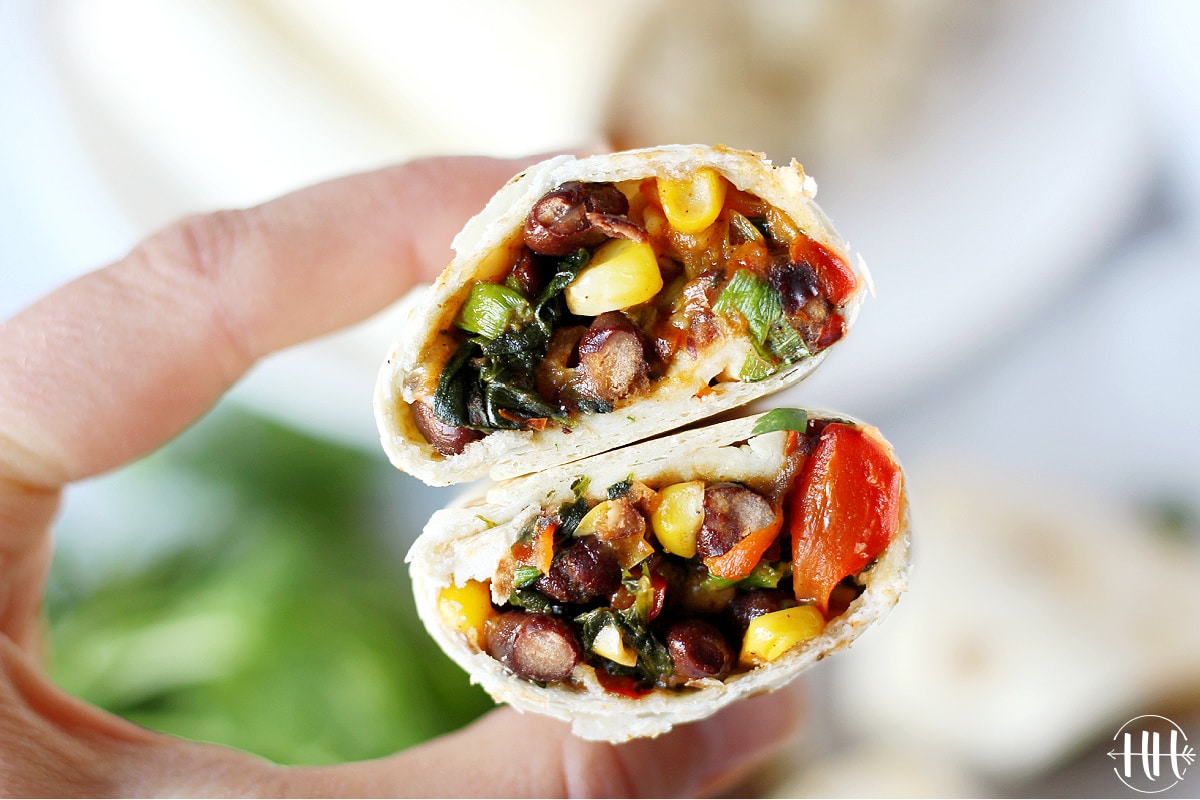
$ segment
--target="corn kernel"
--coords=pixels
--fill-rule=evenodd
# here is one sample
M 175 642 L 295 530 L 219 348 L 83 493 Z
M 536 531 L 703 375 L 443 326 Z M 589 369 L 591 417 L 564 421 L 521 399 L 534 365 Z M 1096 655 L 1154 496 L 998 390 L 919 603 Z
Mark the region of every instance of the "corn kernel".
M 813 605 L 803 605 L 761 615 L 751 620 L 744 637 L 739 663 L 749 666 L 775 661 L 796 645 L 820 635 L 824 629 L 825 621 L 819 610 Z
M 644 226 L 649 236 L 653 238 L 662 237 L 667 235 L 668 222 L 662 211 L 653 205 L 647 205 L 643 212 L 642 218 Z
M 438 595 L 438 610 L 447 626 L 467 636 L 474 643 L 481 636 L 484 625 L 493 612 L 489 585 L 476 580 L 469 580 L 462 586 L 454 585 L 446 586 Z
M 597 249 L 590 262 L 565 289 L 564 294 L 568 308 L 574 314 L 582 316 L 597 316 L 608 311 L 625 309 L 652 299 L 664 285 L 655 253 L 650 245 L 623 239 L 612 239 Z
M 659 492 L 659 502 L 651 517 L 651 526 L 660 543 L 668 552 L 688 559 L 696 556 L 696 539 L 703 522 L 704 483 L 700 480 L 669 485 Z
M 575 530 L 574 536 L 583 536 L 596 534 L 599 521 L 607 515 L 613 503 L 607 499 L 598 503 L 594 506 L 582 517 Z
M 726 193 L 726 183 L 716 171 L 710 168 L 702 168 L 686 179 L 659 179 L 658 184 L 659 197 L 668 220 L 673 228 L 685 234 L 696 234 L 711 225 L 719 215 L 723 207 Z
M 638 656 L 637 652 L 625 644 L 620 630 L 615 625 L 607 624 L 601 628 L 594 641 L 592 647 L 593 652 L 605 658 L 627 667 L 633 667 L 637 665 Z

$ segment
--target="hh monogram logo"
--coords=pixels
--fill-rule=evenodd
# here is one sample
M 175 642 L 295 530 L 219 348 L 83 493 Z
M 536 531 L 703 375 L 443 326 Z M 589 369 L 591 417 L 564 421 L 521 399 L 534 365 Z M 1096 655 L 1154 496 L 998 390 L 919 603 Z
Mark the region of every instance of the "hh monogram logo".
M 1180 727 L 1168 718 L 1156 715 L 1144 715 L 1128 720 L 1112 738 L 1119 745 L 1108 752 L 1108 756 L 1119 762 L 1113 771 L 1127 787 L 1142 793 L 1158 793 L 1171 788 L 1182 781 L 1187 770 L 1196 758 L 1195 749 L 1187 744 L 1187 736 Z

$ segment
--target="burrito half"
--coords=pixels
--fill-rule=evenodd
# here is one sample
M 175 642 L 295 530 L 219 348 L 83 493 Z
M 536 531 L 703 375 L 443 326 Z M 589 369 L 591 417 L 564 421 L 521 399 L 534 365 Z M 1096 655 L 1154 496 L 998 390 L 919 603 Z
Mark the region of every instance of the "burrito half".
M 509 481 L 434 514 L 409 554 L 418 613 L 439 645 L 499 702 L 572 721 L 577 736 L 616 742 L 664 733 L 673 726 L 701 718 L 740 698 L 777 689 L 822 658 L 850 644 L 865 627 L 885 615 L 906 588 L 909 558 L 908 510 L 902 471 L 890 447 L 871 426 L 822 412 L 780 408 L 765 414 L 697 428 Z
M 580 458 L 682 426 L 784 388 L 807 376 L 850 327 L 864 292 L 864 276 L 851 265 L 847 248 L 813 200 L 816 185 L 797 163 L 775 168 L 762 155 L 719 147 L 671 146 L 583 158 L 558 157 L 535 166 L 511 180 L 455 238 L 453 262 L 416 304 L 378 379 L 374 404 L 383 446 L 394 464 L 430 484 L 443 485 L 482 477 L 509 478 Z

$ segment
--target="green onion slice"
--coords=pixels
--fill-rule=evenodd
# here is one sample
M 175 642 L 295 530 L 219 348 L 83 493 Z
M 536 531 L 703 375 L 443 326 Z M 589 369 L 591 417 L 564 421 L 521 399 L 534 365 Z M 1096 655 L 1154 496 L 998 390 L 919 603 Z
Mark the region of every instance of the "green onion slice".
M 736 272 L 724 289 L 712 307 L 715 312 L 728 316 L 731 311 L 735 311 L 743 317 L 756 343 L 761 346 L 764 342 L 772 326 L 782 315 L 782 300 L 779 294 L 767 283 L 756 276 L 751 272 L 743 269 Z
M 735 211 L 730 210 L 729 214 L 730 228 L 744 241 L 755 241 L 760 243 L 764 243 L 764 236 L 762 232 L 750 219 Z
M 776 366 L 754 351 L 750 351 L 746 357 L 739 371 L 739 380 L 747 383 L 760 381 L 772 375 L 776 370 Z
M 457 325 L 467 331 L 478 334 L 488 339 L 496 339 L 515 321 L 525 321 L 531 317 L 532 311 L 526 298 L 516 290 L 502 284 L 488 283 L 479 283 L 474 286 L 456 321 Z
M 514 586 L 519 589 L 526 588 L 538 580 L 542 575 L 541 571 L 535 566 L 520 566 L 515 569 L 514 574 Z

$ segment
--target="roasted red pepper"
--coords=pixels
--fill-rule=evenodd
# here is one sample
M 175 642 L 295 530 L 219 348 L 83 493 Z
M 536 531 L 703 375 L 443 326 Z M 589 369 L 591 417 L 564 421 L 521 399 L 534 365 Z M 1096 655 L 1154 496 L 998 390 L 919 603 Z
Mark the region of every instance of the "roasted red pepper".
M 542 574 L 548 573 L 554 556 L 554 535 L 559 523 L 553 521 L 549 521 L 539 525 L 534 535 L 527 541 L 518 542 L 513 548 L 513 556 L 518 564 L 537 567 Z
M 776 515 L 772 523 L 746 536 L 739 541 L 728 551 L 722 555 L 705 558 L 704 562 L 710 573 L 724 579 L 736 581 L 746 578 L 754 569 L 770 546 L 776 541 L 782 526 L 783 515 L 776 511 Z
M 820 291 L 836 306 L 840 306 L 850 298 L 858 286 L 858 278 L 847 262 L 828 248 L 804 235 L 795 238 L 790 247 L 789 254 L 793 262 L 803 262 L 809 264 L 817 275 Z
M 834 587 L 847 576 L 855 574 L 880 555 L 894 537 L 900 525 L 902 476 L 899 468 L 881 442 L 859 429 L 843 423 L 831 423 L 825 427 L 815 448 L 803 467 L 798 486 L 790 501 L 794 590 L 798 602 L 815 602 L 823 614 L 827 613 L 830 595 Z

